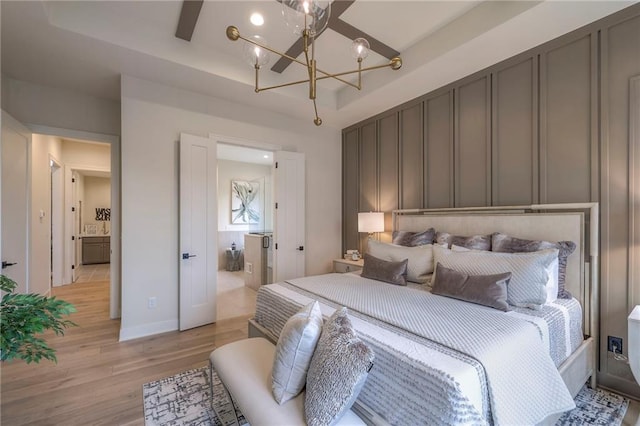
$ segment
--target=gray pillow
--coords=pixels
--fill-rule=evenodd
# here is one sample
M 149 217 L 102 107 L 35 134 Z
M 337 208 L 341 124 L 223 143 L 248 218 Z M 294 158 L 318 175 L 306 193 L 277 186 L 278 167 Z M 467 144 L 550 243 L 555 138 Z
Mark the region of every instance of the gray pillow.
M 576 244 L 571 241 L 550 242 L 546 241 L 521 239 L 500 233 L 494 233 L 492 236 L 492 251 L 513 253 L 520 252 L 533 252 L 551 248 L 555 248 L 559 250 L 558 259 L 558 292 L 557 297 L 563 299 L 569 299 L 573 297 L 565 288 L 567 259 L 575 250 Z
M 492 275 L 469 275 L 437 264 L 436 269 L 432 283 L 432 293 L 494 308 L 505 312 L 510 310 L 507 300 L 508 296 L 507 291 L 507 285 L 511 277 L 511 272 Z
M 435 228 L 430 228 L 425 231 L 421 232 L 397 231 L 393 231 L 392 236 L 392 243 L 397 245 L 408 246 L 417 246 L 429 244 L 433 243 L 435 236 Z
M 436 232 L 436 244 L 441 245 L 446 243 L 448 248 L 450 248 L 454 245 L 470 249 L 487 251 L 491 250 L 491 241 L 492 235 L 485 235 L 463 236 L 452 235 L 446 232 Z
M 406 286 L 407 284 L 406 280 L 408 259 L 401 261 L 388 261 L 377 258 L 365 252 L 364 257 L 364 264 L 361 275 L 363 277 L 386 282 L 397 285 Z
M 272 392 L 276 401 L 281 404 L 297 396 L 305 386 L 307 373 L 309 366 L 323 327 L 323 318 L 318 301 L 315 301 L 303 308 L 287 320 L 277 342 L 272 371 Z
M 308 372 L 304 407 L 306 420 L 309 426 L 324 426 L 333 425 L 348 411 L 355 401 L 365 382 L 368 374 L 373 365 L 374 354 L 371 348 L 358 338 L 347 315 L 347 308 L 343 307 L 337 310 L 325 323 Z

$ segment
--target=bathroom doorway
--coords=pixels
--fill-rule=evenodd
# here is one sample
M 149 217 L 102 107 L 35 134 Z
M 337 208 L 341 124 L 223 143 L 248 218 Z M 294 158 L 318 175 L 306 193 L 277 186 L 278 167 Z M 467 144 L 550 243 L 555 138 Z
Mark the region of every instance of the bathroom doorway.
M 257 290 L 261 284 L 266 284 L 272 268 L 272 256 L 268 255 L 271 248 L 270 243 L 273 230 L 273 191 L 272 187 L 273 155 L 271 151 L 218 142 L 218 239 L 219 249 L 217 303 L 217 321 L 255 313 L 255 302 Z

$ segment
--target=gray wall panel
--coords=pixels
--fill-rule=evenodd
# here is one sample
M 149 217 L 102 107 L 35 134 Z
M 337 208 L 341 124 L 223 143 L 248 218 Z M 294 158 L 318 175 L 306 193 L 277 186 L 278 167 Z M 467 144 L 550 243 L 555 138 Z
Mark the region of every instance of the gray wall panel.
M 378 162 L 379 170 L 379 200 L 378 211 L 385 212 L 385 229 L 391 232 L 392 226 L 392 218 L 390 212 L 395 209 L 399 209 L 399 161 L 398 122 L 397 113 L 393 113 L 378 120 L 379 148 Z M 386 241 L 390 241 L 390 233 L 388 231 L 382 239 Z
M 640 170 L 629 170 L 637 166 L 639 153 L 635 151 L 630 138 L 630 98 L 631 78 L 640 75 L 640 16 L 610 27 L 602 39 L 602 53 L 603 69 L 602 96 L 608 101 L 603 104 L 603 121 L 601 142 L 602 158 L 602 228 L 601 241 L 603 254 L 601 261 L 602 279 L 607 285 L 602 293 L 601 311 L 603 335 L 620 336 L 627 342 L 627 316 L 634 302 L 632 284 L 637 293 L 639 284 L 630 273 L 633 269 L 633 251 L 639 248 L 631 243 L 632 224 L 640 218 L 640 204 L 630 205 L 632 183 L 629 178 L 639 176 Z M 603 382 L 631 394 L 637 387 L 627 364 L 616 360 L 606 352 L 606 339 L 601 342 L 601 365 Z M 635 153 L 635 158 L 630 157 L 630 150 Z M 635 119 L 640 124 L 636 109 Z M 637 191 L 639 182 L 633 182 Z M 623 345 L 625 353 L 627 348 Z
M 343 220 L 342 224 L 343 230 L 343 252 L 347 249 L 352 249 L 358 246 L 359 236 L 357 229 L 357 216 L 359 205 L 359 185 L 358 180 L 359 158 L 358 128 L 350 131 L 343 133 L 343 170 L 342 174 L 343 178 Z
M 377 135 L 376 122 L 371 122 L 361 128 L 360 133 L 359 181 L 359 201 L 358 212 L 377 211 L 378 201 L 378 184 Z M 366 240 L 369 236 L 365 233 L 360 233 L 358 250 L 362 250 L 366 248 Z
M 401 163 L 400 167 L 401 181 L 401 208 L 421 208 L 423 205 L 423 143 L 422 102 L 418 104 L 402 109 L 400 113 L 400 121 L 401 137 L 400 141 Z
M 541 118 L 543 126 L 541 130 L 541 161 L 543 169 L 541 173 L 541 202 L 551 203 L 568 202 L 585 202 L 591 200 L 591 165 L 592 71 L 591 38 L 589 35 L 541 55 Z
M 456 106 L 455 167 L 455 197 L 456 207 L 482 206 L 491 205 L 490 180 L 490 153 L 491 153 L 489 136 L 490 124 L 490 94 L 489 90 L 490 84 L 488 75 L 460 86 L 457 90 Z
M 493 110 L 492 185 L 493 193 L 492 197 L 494 205 L 508 205 L 529 204 L 537 202 L 537 123 L 537 108 L 534 73 L 534 59 L 530 58 L 524 61 L 497 71 L 493 75 Z
M 453 195 L 453 89 L 436 97 L 425 100 L 425 136 L 424 151 L 425 157 L 424 161 L 425 167 L 425 192 L 424 199 L 426 208 L 436 208 L 453 207 L 454 202 Z

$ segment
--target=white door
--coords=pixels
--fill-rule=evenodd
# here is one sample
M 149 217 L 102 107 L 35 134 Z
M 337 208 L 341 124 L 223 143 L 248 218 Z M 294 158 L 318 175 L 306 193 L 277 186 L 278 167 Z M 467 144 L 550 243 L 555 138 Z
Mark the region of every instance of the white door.
M 274 185 L 276 209 L 274 219 L 274 281 L 277 282 L 292 278 L 303 277 L 305 273 L 305 154 L 277 150 L 274 154 Z
M 217 268 L 218 260 L 217 227 L 217 167 L 216 142 L 210 139 L 181 133 L 180 140 L 180 291 L 179 329 L 183 330 L 215 322 L 216 312 Z
M 21 124 L 3 111 L 2 115 L 1 152 L 1 193 L 1 214 L 0 218 L 1 246 L 0 256 L 2 260 L 2 274 L 12 278 L 18 285 L 16 291 L 23 293 L 28 291 L 28 254 L 30 189 L 29 184 L 30 165 L 29 156 L 29 147 L 31 140 L 31 133 Z
M 79 175 L 77 171 L 72 171 L 72 180 L 71 184 L 72 190 L 73 229 L 71 234 L 73 239 L 72 248 L 74 254 L 73 257 L 73 266 L 71 270 L 71 281 L 76 283 L 77 277 L 77 269 L 81 263 L 81 252 L 82 248 L 81 231 L 81 208 L 82 208 L 79 191 Z

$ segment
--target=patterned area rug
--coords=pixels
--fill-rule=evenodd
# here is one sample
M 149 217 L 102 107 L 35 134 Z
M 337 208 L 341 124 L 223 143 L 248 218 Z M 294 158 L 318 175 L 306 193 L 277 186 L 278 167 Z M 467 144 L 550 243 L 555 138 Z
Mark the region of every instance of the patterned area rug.
M 623 397 L 601 389 L 593 390 L 585 385 L 576 397 L 575 402 L 577 407 L 573 410 L 564 414 L 562 418 L 556 423 L 556 426 L 591 425 L 614 426 L 620 426 L 626 413 L 629 404 L 629 400 Z
M 211 426 L 248 425 L 234 401 L 229 399 L 228 394 L 214 370 L 212 379 L 213 383 L 214 407 L 210 402 L 209 370 L 207 366 L 180 373 L 176 375 L 143 385 L 145 426 L 186 425 Z
M 209 371 L 208 366 L 180 373 L 176 375 L 143 385 L 145 426 L 172 425 L 224 426 L 235 425 L 236 417 L 240 425 L 248 425 L 234 401 L 230 399 L 215 371 L 213 373 L 213 408 L 209 400 Z M 626 398 L 600 389 L 593 390 L 585 386 L 575 399 L 577 408 L 567 413 L 557 422 L 556 426 L 591 425 L 620 426 L 630 403 Z

